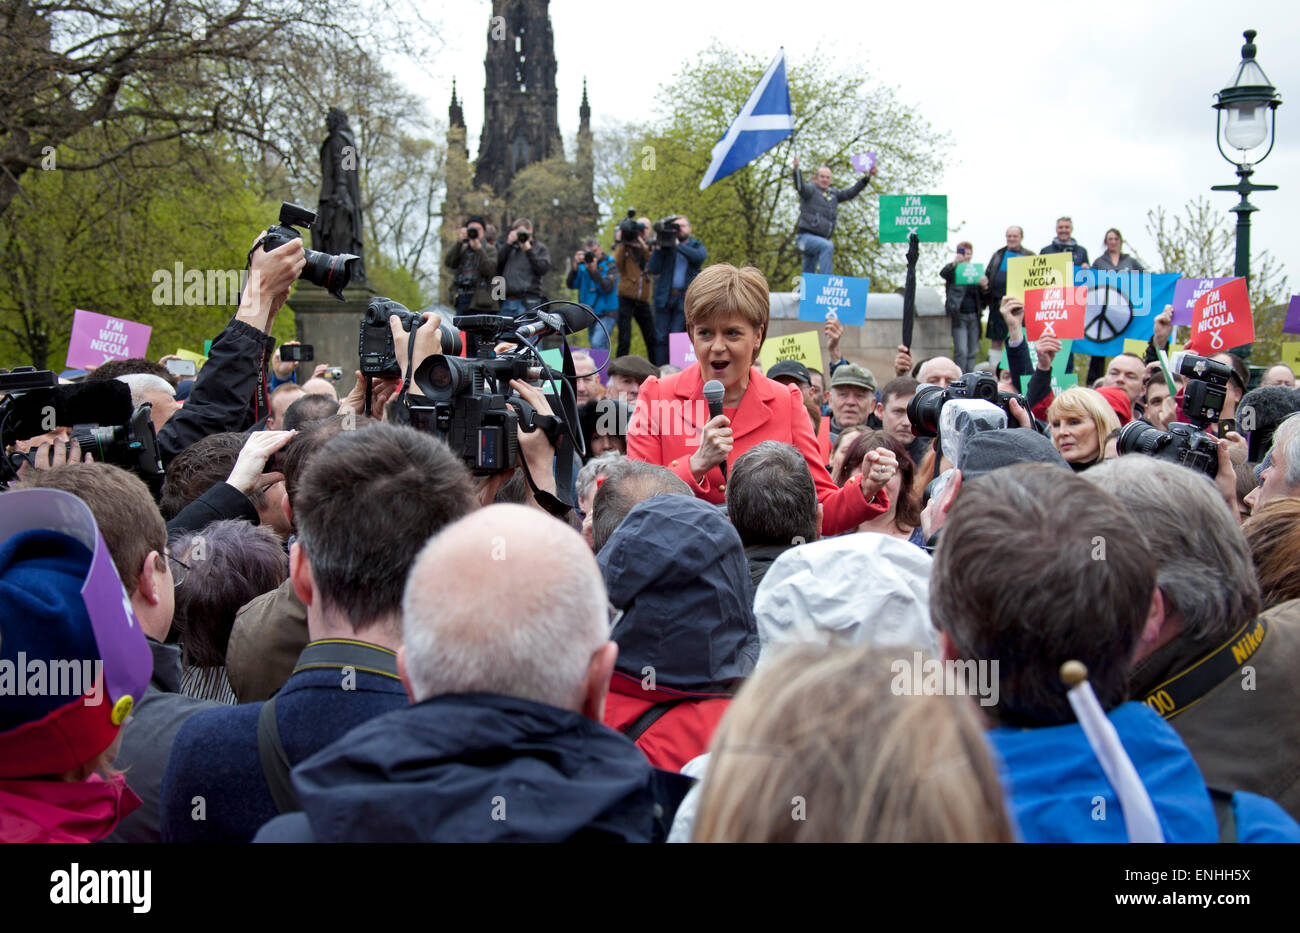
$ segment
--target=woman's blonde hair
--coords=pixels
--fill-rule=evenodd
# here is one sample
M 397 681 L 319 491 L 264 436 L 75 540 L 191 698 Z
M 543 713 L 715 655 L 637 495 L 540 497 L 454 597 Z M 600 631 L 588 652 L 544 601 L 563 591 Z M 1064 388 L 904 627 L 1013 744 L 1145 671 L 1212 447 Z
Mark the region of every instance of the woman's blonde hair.
M 761 271 L 751 265 L 739 268 L 726 263 L 717 263 L 702 270 L 687 289 L 684 298 L 684 311 L 687 330 L 691 332 L 701 324 L 738 314 L 760 333 L 760 346 L 767 333 L 770 310 L 770 298 L 768 284 Z
M 738 693 L 713 738 L 709 768 L 703 783 L 694 832 L 694 842 L 1013 842 L 1000 782 L 971 698 L 948 695 L 904 695 L 892 690 L 891 657 L 913 658 L 911 651 L 891 651 L 888 656 L 866 645 L 851 648 L 805 645 L 789 648 L 762 666 Z
M 1242 527 L 1252 553 L 1252 558 L 1260 585 L 1263 607 L 1267 609 L 1286 601 L 1300 597 L 1300 573 L 1295 572 L 1300 563 L 1300 498 L 1280 497 L 1269 501 L 1255 511 Z
M 1098 392 L 1090 388 L 1075 386 L 1066 389 L 1052 401 L 1047 413 L 1047 420 L 1050 424 L 1058 415 L 1071 414 L 1090 418 L 1094 423 L 1097 433 L 1098 452 L 1094 462 L 1099 462 L 1104 459 L 1106 440 L 1113 431 L 1118 431 L 1120 427 L 1118 417 L 1105 398 Z

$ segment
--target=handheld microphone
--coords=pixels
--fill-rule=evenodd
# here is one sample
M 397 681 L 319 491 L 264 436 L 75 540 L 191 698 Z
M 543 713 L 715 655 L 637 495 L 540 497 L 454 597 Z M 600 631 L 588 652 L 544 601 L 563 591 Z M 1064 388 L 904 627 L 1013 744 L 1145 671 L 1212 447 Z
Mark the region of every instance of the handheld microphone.
M 713 379 L 706 381 L 703 387 L 703 394 L 708 404 L 710 420 L 723 414 L 723 400 L 725 392 L 724 385 L 718 380 Z M 727 474 L 727 463 L 725 459 L 721 462 L 720 467 L 724 480 Z

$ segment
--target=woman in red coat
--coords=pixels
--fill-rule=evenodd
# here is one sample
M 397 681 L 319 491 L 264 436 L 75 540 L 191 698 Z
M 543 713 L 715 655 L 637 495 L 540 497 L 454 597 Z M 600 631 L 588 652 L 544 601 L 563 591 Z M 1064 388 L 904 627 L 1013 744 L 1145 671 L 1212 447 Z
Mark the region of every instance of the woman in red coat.
M 882 447 L 868 453 L 861 475 L 838 488 L 826 470 L 799 388 L 768 379 L 754 365 L 767 330 L 770 300 L 766 280 L 757 268 L 716 264 L 701 271 L 685 294 L 686 323 L 698 361 L 681 372 L 661 379 L 650 377 L 642 385 L 627 437 L 627 456 L 667 467 L 689 484 L 697 497 L 718 505 L 725 502 L 725 478 L 721 468 L 760 442 L 774 440 L 794 445 L 806 459 L 823 510 L 822 533 L 827 536 L 850 530 L 889 509 L 884 487 L 898 468 L 894 453 Z M 710 419 L 702 387 L 707 380 L 719 380 L 724 387 L 723 414 Z

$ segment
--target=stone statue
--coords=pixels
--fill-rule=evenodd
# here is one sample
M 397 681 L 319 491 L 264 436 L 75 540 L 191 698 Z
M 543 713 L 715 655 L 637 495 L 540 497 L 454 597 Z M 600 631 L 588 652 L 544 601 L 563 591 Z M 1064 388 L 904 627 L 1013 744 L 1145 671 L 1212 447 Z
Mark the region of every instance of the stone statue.
M 359 180 L 359 152 L 345 112 L 337 108 L 330 108 L 327 118 L 328 135 L 320 149 L 322 182 L 317 221 L 313 228 L 312 241 L 314 249 L 331 254 L 350 253 L 362 258 L 362 222 Z M 354 264 L 353 282 L 365 281 L 364 263 L 363 259 Z

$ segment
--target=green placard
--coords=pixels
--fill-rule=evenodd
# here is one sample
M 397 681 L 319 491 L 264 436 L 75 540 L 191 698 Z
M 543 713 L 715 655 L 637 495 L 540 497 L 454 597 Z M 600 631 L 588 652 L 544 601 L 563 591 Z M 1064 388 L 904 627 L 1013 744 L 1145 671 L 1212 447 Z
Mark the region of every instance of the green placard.
M 906 243 L 910 233 L 916 233 L 920 242 L 947 242 L 947 200 L 945 195 L 902 195 L 898 196 L 882 195 L 880 199 L 880 242 Z
M 955 278 L 956 284 L 967 285 L 977 284 L 984 273 L 984 265 L 979 263 L 971 263 L 960 263 L 955 266 Z
M 1059 395 L 1064 389 L 1069 388 L 1076 387 L 1078 383 L 1078 377 L 1076 373 L 1062 373 L 1058 376 L 1055 372 L 1053 372 L 1051 384 L 1051 390 L 1054 395 Z M 1021 386 L 1021 394 L 1027 393 L 1027 387 L 1031 376 L 1020 376 Z
M 1052 365 L 1052 371 L 1054 383 L 1065 373 L 1065 368 L 1071 353 L 1073 340 L 1063 340 L 1061 351 L 1055 355 Z M 1036 368 L 1037 364 L 1036 349 L 1036 341 L 1028 341 L 1028 349 L 1032 366 Z M 1008 356 L 1006 347 L 1004 346 L 1000 364 L 1003 369 L 1010 369 Z
M 209 357 L 213 340 L 205 340 L 204 345 L 204 356 Z

